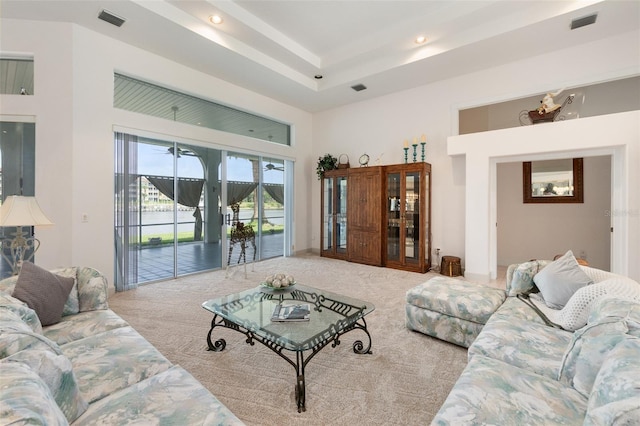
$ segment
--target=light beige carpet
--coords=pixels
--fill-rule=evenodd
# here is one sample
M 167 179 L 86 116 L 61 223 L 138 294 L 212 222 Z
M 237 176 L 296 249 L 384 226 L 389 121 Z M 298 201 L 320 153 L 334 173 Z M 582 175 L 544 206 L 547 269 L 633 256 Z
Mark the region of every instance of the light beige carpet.
M 405 329 L 404 297 L 407 290 L 427 280 L 436 274 L 419 274 L 328 259 L 310 254 L 291 258 L 279 258 L 256 263 L 254 273 L 248 266 L 248 278 L 244 277 L 243 268 L 235 269 L 228 279 L 223 270 L 142 286 L 138 289 L 113 295 L 109 301 L 110 307 L 127 321 L 171 361 L 184 367 L 247 425 L 390 425 L 422 425 L 429 424 L 467 363 L 466 349 Z M 298 282 L 373 302 L 377 308 L 366 319 L 373 343 L 371 356 L 353 353 L 352 342 L 365 337 L 361 330 L 347 333 L 336 348 L 326 346 L 308 364 L 306 370 L 306 412 L 297 413 L 294 394 L 295 371 L 292 366 L 258 342 L 253 347 L 245 343 L 245 336 L 235 331 L 216 328 L 214 336 L 226 338 L 227 348 L 219 353 L 207 351 L 206 337 L 213 316 L 200 306 L 205 300 L 256 286 L 265 276 L 279 272 L 292 274 Z

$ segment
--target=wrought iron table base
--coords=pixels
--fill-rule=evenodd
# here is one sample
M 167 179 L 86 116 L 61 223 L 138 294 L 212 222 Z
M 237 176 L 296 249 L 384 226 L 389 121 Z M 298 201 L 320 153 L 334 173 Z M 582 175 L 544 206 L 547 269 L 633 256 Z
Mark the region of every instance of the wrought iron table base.
M 353 344 L 353 352 L 360 354 L 372 354 L 371 348 L 372 344 L 371 336 L 368 331 L 364 317 L 347 327 L 341 332 L 330 339 L 324 340 L 318 343 L 310 349 L 311 353 L 305 358 L 304 351 L 293 351 L 285 348 L 272 341 L 256 335 L 253 332 L 218 315 L 214 315 L 207 337 L 208 350 L 219 352 L 225 349 L 226 345 L 226 341 L 222 338 L 212 342 L 211 336 L 215 327 L 222 327 L 234 330 L 243 334 L 247 337 L 246 343 L 252 345 L 257 341 L 269 348 L 293 366 L 296 372 L 295 396 L 298 412 L 306 411 L 306 400 L 304 370 L 309 361 L 323 348 L 330 343 L 333 348 L 339 345 L 341 336 L 353 330 L 360 329 L 365 333 L 368 339 L 368 343 L 366 347 L 362 340 L 356 340 Z M 295 361 L 282 352 L 285 350 L 295 352 L 296 356 Z

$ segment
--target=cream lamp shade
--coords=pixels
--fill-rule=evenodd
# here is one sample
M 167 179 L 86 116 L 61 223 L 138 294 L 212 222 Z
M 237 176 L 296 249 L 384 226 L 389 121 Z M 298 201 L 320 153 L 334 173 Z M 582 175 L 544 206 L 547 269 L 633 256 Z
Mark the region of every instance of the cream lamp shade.
M 32 260 L 40 245 L 40 241 L 29 233 L 24 233 L 22 227 L 53 225 L 40 208 L 34 196 L 18 196 L 14 195 L 7 197 L 0 208 L 0 226 L 5 227 L 16 227 L 13 239 L 2 239 L 0 247 L 0 254 L 7 262 L 11 268 L 13 275 L 18 275 L 21 269 L 23 262 Z
M 0 226 L 6 227 L 11 226 L 44 226 L 53 224 L 42 211 L 35 197 L 31 196 L 21 196 L 13 195 L 6 198 L 0 209 Z

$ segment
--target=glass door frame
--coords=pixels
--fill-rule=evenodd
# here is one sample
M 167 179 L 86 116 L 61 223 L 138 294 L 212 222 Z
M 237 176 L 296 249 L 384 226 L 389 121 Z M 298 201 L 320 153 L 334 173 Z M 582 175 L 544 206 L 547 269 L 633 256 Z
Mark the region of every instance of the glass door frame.
M 207 175 L 207 162 L 215 161 L 217 149 L 196 146 L 161 135 L 144 136 L 128 131 L 114 131 L 116 175 L 115 226 L 115 267 L 116 287 L 118 291 L 134 288 L 139 284 L 174 278 L 198 272 L 221 268 L 220 246 L 216 240 L 218 234 L 210 235 L 206 227 L 209 219 L 218 220 L 217 214 L 209 213 L 210 208 L 216 211 L 217 199 L 207 194 L 207 182 L 212 178 Z M 179 230 L 190 229 L 193 225 L 193 244 L 202 244 L 202 246 L 192 246 L 190 240 L 180 242 Z M 160 214 L 161 218 L 148 218 L 145 224 L 142 215 L 146 211 L 151 215 Z M 179 205 L 186 206 L 186 211 L 179 210 Z M 162 155 L 153 161 L 152 154 Z M 154 250 L 143 255 L 143 249 Z M 157 202 L 169 198 L 170 202 Z M 142 232 L 145 227 L 152 232 Z M 205 205 L 200 204 L 203 196 Z M 146 210 L 143 206 L 155 208 Z M 183 163 L 178 157 L 188 161 Z M 190 218 L 192 212 L 195 220 Z
M 350 225 L 348 222 L 348 213 L 347 208 L 349 185 L 348 171 L 344 169 L 326 171 L 322 177 L 321 212 L 321 256 L 343 259 L 347 259 L 348 255 L 348 245 L 347 230 Z
M 283 193 L 284 197 L 283 208 L 283 220 L 284 224 L 283 237 L 282 256 L 291 256 L 291 249 L 293 218 L 293 165 L 292 161 L 271 155 L 251 154 L 238 151 L 221 150 L 221 204 L 225 210 L 222 221 L 221 234 L 223 260 L 222 264 L 223 268 L 235 266 L 234 257 L 240 253 L 234 247 L 233 257 L 229 260 L 229 239 L 227 235 L 232 224 L 227 212 L 229 195 L 228 162 L 229 157 L 238 157 L 257 161 L 258 170 L 256 186 L 253 191 L 254 197 L 254 204 L 258 206 L 256 220 L 259 225 L 255 233 L 255 262 L 265 259 L 263 239 L 263 225 L 265 216 L 264 199 L 263 194 L 265 181 L 264 177 L 267 161 L 279 160 L 283 163 Z M 246 258 L 246 263 L 250 263 L 254 260 L 252 251 L 251 256 Z M 246 249 L 253 250 L 253 246 Z

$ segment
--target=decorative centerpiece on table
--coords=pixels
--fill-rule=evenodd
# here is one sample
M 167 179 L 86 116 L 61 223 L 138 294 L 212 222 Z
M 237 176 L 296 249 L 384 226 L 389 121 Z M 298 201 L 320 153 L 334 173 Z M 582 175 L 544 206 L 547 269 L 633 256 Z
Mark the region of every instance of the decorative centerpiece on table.
M 291 291 L 293 286 L 296 284 L 295 280 L 293 276 L 282 273 L 278 273 L 267 276 L 261 284 L 264 288 L 270 291 Z

